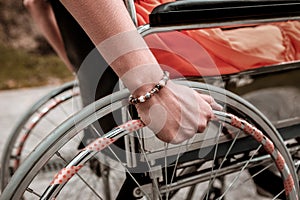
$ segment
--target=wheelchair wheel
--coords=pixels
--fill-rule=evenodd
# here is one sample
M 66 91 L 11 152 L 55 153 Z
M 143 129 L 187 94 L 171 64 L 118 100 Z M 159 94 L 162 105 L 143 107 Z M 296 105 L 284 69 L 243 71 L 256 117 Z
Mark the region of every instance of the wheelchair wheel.
M 1 189 L 2 191 L 12 175 L 27 156 L 37 145 L 41 141 L 56 127 L 71 115 L 79 110 L 81 106 L 80 103 L 78 85 L 74 82 L 70 82 L 52 91 L 43 97 L 33 105 L 21 119 L 10 134 L 3 151 L 0 165 L 2 166 L 0 175 L 1 179 Z
M 270 88 L 266 88 L 250 92 L 243 95 L 243 99 L 244 98 L 256 107 L 273 123 L 275 127 L 278 127 L 279 131 L 284 130 L 281 134 L 282 135 L 286 145 L 290 152 L 291 156 L 294 161 L 296 169 L 299 177 L 300 173 L 299 174 L 300 143 L 299 138 L 300 134 L 296 130 L 300 128 L 299 121 L 300 120 L 296 120 L 300 114 L 300 107 L 298 103 L 300 99 L 300 90 L 293 86 L 288 85 L 286 86 L 275 86 Z M 275 180 L 277 179 L 277 174 L 270 171 L 266 171 L 265 174 L 255 177 L 254 180 L 259 187 L 265 191 L 269 188 L 268 180 L 272 179 Z M 256 167 L 248 171 L 251 173 L 256 173 L 256 171 L 260 170 L 260 167 Z M 292 128 L 296 131 L 291 131 Z
M 91 167 L 83 165 L 85 163 L 90 164 L 89 160 L 96 160 L 109 167 L 109 182 L 113 191 L 110 197 L 114 198 L 138 199 L 143 197 L 153 199 L 191 199 L 195 198 L 210 199 L 236 198 L 236 192 L 241 199 L 242 186 L 248 188 L 252 178 L 245 177 L 246 169 L 264 165 L 266 169 L 277 166 L 283 184 L 273 198 L 284 196 L 291 199 L 297 199 L 298 192 L 297 179 L 293 163 L 287 150 L 275 129 L 253 106 L 237 96 L 227 91 L 200 83 L 181 82 L 201 92 L 210 94 L 220 103 L 226 106 L 228 112 L 247 121 L 243 122 L 234 117 L 228 122 L 225 115 L 220 121 L 211 122 L 205 133 L 198 135 L 184 143 L 177 145 L 165 144 L 159 141 L 155 142 L 153 134 L 148 135 L 147 128 L 136 132 L 133 139 L 129 138 L 131 144 L 123 149 L 110 143 L 112 138 L 104 136 L 94 142 L 78 153 L 78 150 L 73 146 L 81 139 L 82 130 L 88 129 L 97 133 L 100 131 L 96 120 L 116 110 L 127 108 L 128 91 L 122 91 L 106 97 L 87 107 L 54 130 L 21 165 L 5 189 L 0 199 L 40 199 L 104 199 L 105 191 L 102 186 L 102 177 L 91 171 Z M 60 159 L 67 166 L 57 173 L 40 173 L 43 168 L 54 159 Z M 108 142 L 109 147 L 100 152 L 94 152 L 102 148 L 103 142 Z M 244 133 L 245 128 L 250 134 L 253 129 L 256 140 Z M 120 127 L 108 133 L 115 137 Z M 69 154 L 74 153 L 74 158 L 69 160 L 64 156 Z M 246 125 L 253 124 L 256 128 Z M 152 142 L 147 146 L 147 140 Z M 100 142 L 100 146 L 96 144 Z

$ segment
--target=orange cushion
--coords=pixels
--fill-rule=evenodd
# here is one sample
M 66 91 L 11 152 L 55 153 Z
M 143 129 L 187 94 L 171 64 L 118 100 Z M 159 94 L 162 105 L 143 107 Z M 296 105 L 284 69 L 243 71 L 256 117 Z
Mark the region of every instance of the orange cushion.
M 247 27 L 229 30 L 223 30 L 219 28 L 199 30 L 177 31 L 172 32 L 155 34 L 147 37 L 145 39 L 159 63 L 168 69 L 174 71 L 173 76 L 177 76 L 181 75 L 186 76 L 207 76 L 236 73 L 242 71 L 268 65 L 300 59 L 300 22 L 295 21 L 285 22 L 261 25 L 254 27 Z M 135 4 L 137 12 L 138 24 L 141 25 L 149 23 L 148 16 L 154 8 L 162 3 L 172 2 L 175 0 L 136 0 Z

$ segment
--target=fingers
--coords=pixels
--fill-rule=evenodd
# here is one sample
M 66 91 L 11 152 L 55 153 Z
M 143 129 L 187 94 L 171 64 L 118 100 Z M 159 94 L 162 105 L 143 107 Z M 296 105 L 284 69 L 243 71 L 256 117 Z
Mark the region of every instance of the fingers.
M 202 105 L 202 111 L 201 109 L 200 114 L 199 118 L 200 118 L 198 125 L 198 132 L 202 133 L 203 132 L 204 132 L 208 125 L 208 123 L 214 116 L 212 108 L 209 104 L 205 102 L 207 105 L 207 106 L 205 109 Z
M 200 94 L 198 93 L 201 97 L 203 99 L 212 107 L 212 109 L 220 111 L 223 110 L 223 107 L 215 101 L 213 97 L 209 96 L 210 95 Z
M 221 110 L 224 108 L 216 102 L 213 97 L 209 96 L 210 95 L 201 94 L 197 93 L 198 104 L 200 105 L 200 115 L 199 117 L 200 119 L 198 123 L 198 132 L 202 133 L 203 132 L 204 132 L 208 125 L 209 121 L 215 117 L 213 111 L 214 110 Z
M 198 130 L 196 130 L 200 133 L 203 133 L 205 130 L 209 121 L 208 119 L 202 119 L 198 126 Z

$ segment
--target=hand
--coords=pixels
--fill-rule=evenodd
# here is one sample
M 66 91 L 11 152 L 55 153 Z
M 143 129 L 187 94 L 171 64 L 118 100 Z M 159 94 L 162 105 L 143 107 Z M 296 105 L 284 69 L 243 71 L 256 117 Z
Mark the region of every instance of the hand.
M 175 144 L 180 143 L 194 136 L 195 133 L 204 131 L 208 122 L 213 116 L 212 109 L 220 110 L 223 108 L 218 104 L 217 104 L 213 98 L 207 95 L 200 94 L 190 88 L 176 84 L 171 81 L 169 81 L 167 85 L 151 98 L 147 101 L 136 105 L 137 110 L 141 119 L 156 135 L 160 139 L 165 142 Z M 144 87 L 139 89 L 145 91 L 145 88 L 149 89 L 149 87 Z

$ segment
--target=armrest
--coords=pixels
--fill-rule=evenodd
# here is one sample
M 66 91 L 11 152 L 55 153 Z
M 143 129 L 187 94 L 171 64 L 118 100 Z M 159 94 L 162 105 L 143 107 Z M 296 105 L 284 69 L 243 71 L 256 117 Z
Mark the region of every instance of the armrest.
M 219 0 L 182 0 L 179 1 L 163 4 L 155 8 L 149 16 L 151 26 L 168 26 L 184 24 L 211 23 L 221 22 L 220 23 L 233 21 L 254 20 L 260 20 L 273 19 L 277 18 L 282 20 L 291 18 L 300 17 L 300 0 L 294 0 L 290 1 L 286 0 Z

